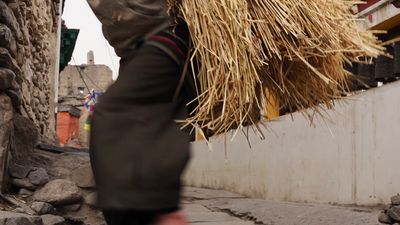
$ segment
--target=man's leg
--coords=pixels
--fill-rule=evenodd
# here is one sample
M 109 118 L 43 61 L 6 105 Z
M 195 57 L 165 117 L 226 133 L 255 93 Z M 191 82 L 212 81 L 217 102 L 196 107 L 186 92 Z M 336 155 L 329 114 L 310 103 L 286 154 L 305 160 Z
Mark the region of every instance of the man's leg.
M 107 225 L 121 225 L 124 217 L 125 212 L 108 211 L 104 211 L 103 214 L 105 219 L 107 223 Z
M 152 225 L 156 224 L 154 222 L 159 215 L 159 214 L 153 212 L 141 211 L 104 211 L 103 214 L 107 223 L 107 225 Z

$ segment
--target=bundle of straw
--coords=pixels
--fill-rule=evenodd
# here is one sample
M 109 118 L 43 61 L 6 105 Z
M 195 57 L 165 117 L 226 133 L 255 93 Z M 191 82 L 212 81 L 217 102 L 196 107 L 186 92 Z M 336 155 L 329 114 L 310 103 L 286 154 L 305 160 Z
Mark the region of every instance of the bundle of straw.
M 346 93 L 349 74 L 344 68 L 344 64 L 355 62 L 361 57 L 376 57 L 384 52 L 373 32 L 361 30 L 357 25 L 355 17 L 351 14 L 350 7 L 359 2 L 350 0 L 178 0 L 167 0 L 173 10 L 187 22 L 194 47 L 192 66 L 196 68 L 196 75 L 199 81 L 198 100 L 199 104 L 186 123 L 204 130 L 210 130 L 216 134 L 224 133 L 233 128 L 241 128 L 245 125 L 252 124 L 256 125 L 260 118 L 258 113 L 265 108 L 262 103 L 269 93 L 276 97 L 284 107 L 300 110 L 311 108 L 318 112 L 320 106 L 332 107 L 335 99 L 342 97 Z

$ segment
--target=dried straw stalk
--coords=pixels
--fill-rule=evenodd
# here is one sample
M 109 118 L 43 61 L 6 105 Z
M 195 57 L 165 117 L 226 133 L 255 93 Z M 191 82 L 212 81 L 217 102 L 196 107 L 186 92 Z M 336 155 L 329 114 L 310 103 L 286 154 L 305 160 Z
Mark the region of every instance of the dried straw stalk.
M 313 107 L 317 112 L 321 104 L 332 108 L 334 100 L 344 95 L 347 88 L 347 80 L 350 74 L 344 70 L 344 64 L 357 61 L 361 56 L 376 57 L 384 52 L 373 32 L 361 30 L 356 23 L 356 19 L 350 12 L 350 7 L 357 2 L 349 0 L 179 0 L 168 0 L 171 8 L 177 10 L 180 16 L 187 22 L 194 46 L 192 66 L 196 68 L 200 88 L 198 100 L 199 104 L 186 123 L 217 134 L 224 133 L 233 128 L 241 128 L 245 125 L 256 124 L 259 120 L 259 112 L 265 107 L 262 103 L 267 96 L 267 90 L 280 100 L 281 104 L 287 107 L 299 110 Z

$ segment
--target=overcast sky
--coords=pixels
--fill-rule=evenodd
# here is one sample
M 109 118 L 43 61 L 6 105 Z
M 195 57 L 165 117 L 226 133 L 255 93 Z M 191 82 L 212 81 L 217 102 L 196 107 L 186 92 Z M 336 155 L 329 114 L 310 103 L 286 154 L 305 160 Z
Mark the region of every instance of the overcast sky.
M 73 55 L 77 64 L 85 64 L 88 50 L 94 50 L 95 60 L 95 64 L 104 64 L 110 67 L 114 74 L 114 79 L 116 76 L 116 72 L 119 66 L 119 60 L 112 47 L 110 47 L 104 38 L 101 31 L 101 25 L 93 13 L 85 0 L 67 0 L 64 10 L 63 18 L 65 21 L 68 28 L 73 28 L 80 29 L 80 32 Z M 76 64 L 72 58 L 70 64 Z

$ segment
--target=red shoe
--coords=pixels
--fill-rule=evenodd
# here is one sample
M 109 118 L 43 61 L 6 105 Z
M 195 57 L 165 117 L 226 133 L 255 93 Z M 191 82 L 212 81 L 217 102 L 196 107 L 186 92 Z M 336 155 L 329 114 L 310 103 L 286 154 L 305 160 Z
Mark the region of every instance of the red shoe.
M 160 216 L 160 218 L 153 224 L 156 225 L 188 225 L 188 224 L 185 217 L 183 212 L 179 211 L 171 213 L 170 213 Z

